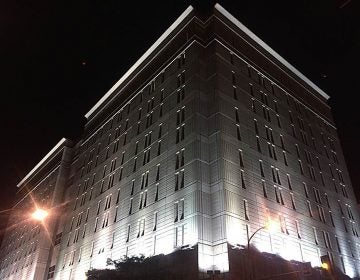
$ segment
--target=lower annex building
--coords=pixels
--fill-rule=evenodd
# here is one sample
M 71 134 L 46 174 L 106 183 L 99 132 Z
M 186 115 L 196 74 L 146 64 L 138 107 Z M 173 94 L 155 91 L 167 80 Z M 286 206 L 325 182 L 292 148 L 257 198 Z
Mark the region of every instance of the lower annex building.
M 356 202 L 335 126 L 327 100 L 328 96 L 217 3 L 212 14 L 205 20 L 201 19 L 190 6 L 86 115 L 87 121 L 82 139 L 75 143 L 63 138 L 18 185 L 18 198 L 13 215 L 2 245 L 0 279 L 84 279 L 86 271 L 92 268 L 105 268 L 107 259 L 118 259 L 123 256 L 168 254 L 175 250 L 196 247 L 199 272 L 216 271 L 229 272 L 229 246 L 244 247 L 252 233 L 272 219 L 280 224 L 279 232 L 258 231 L 251 242 L 258 250 L 280 255 L 283 259 L 311 262 L 312 266 L 320 266 L 320 256 L 328 255 L 335 266 L 351 277 L 360 276 L 359 219 Z M 35 205 L 49 209 L 50 215 L 42 224 L 26 218 L 21 214 L 26 209 L 34 209 Z

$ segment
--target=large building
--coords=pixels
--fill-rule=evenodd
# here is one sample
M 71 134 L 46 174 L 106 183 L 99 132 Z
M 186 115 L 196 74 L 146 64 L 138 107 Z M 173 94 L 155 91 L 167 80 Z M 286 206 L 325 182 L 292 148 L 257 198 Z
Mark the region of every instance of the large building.
M 34 208 L 33 201 L 50 209 L 50 218 L 42 225 L 30 220 L 23 223 L 20 217 L 9 230 L 2 245 L 0 279 L 84 279 L 89 268 L 105 268 L 107 259 L 118 259 L 123 256 L 168 254 L 176 250 L 196 247 L 199 272 L 217 271 L 224 273 L 231 272 L 230 248 L 245 248 L 250 236 L 270 220 L 280 223 L 279 231 L 270 234 L 266 229 L 258 231 L 251 242 L 258 250 L 279 255 L 285 259 L 311 263 L 312 266 L 320 266 L 320 256 L 328 255 L 335 266 L 351 277 L 360 276 L 359 219 L 355 198 L 326 94 L 218 4 L 211 15 L 204 20 L 189 7 L 132 67 L 85 115 L 87 119 L 82 139 L 73 145 L 64 139 L 19 183 L 19 200 L 14 208 Z

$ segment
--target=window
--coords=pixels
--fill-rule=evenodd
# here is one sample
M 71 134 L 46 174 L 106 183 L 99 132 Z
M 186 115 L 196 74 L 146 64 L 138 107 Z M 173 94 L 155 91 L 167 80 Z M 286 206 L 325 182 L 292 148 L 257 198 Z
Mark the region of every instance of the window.
M 279 215 L 280 220 L 281 232 L 286 234 L 289 235 L 289 232 L 287 227 L 287 223 L 286 219 L 284 215 Z
M 176 117 L 177 121 L 177 125 L 179 125 L 185 121 L 185 107 L 182 107 L 181 109 L 177 111 L 177 119 Z
M 98 201 L 97 211 L 97 215 L 99 215 L 101 203 L 101 200 Z
M 305 182 L 301 183 L 303 184 L 304 191 L 306 198 L 309 198 L 309 195 L 306 183 Z
M 255 131 L 256 135 L 259 135 L 259 133 L 257 121 L 258 120 L 254 119 L 254 123 Z
M 262 160 L 259 160 L 260 171 L 262 179 L 263 178 L 265 178 L 263 166 Z
M 313 217 L 312 209 L 311 208 L 311 204 L 309 200 L 307 200 L 307 205 L 310 218 L 311 217 Z
M 62 232 L 61 232 L 57 234 L 56 233 L 54 244 L 55 246 L 61 243 L 62 236 Z
M 120 198 L 120 189 L 118 189 L 117 193 L 116 204 L 115 202 L 116 206 L 119 202 Z
M 335 238 L 337 246 L 338 252 L 341 253 L 341 249 L 338 237 L 336 235 Z
M 117 221 L 118 215 L 118 206 L 116 206 L 115 209 L 114 223 L 118 222 Z
M 286 174 L 287 178 L 287 181 L 289 190 L 292 190 L 292 185 L 290 177 L 290 174 Z
M 94 240 L 91 244 L 90 257 L 94 256 L 93 255 L 95 244 Z
M 162 136 L 162 124 L 163 123 L 159 124 L 158 134 L 158 138 L 159 140 Z
M 321 222 L 326 223 L 325 215 L 324 210 L 321 206 L 317 206 L 319 214 L 319 218 Z
M 96 217 L 94 227 L 94 232 L 98 231 L 97 230 L 98 222 L 98 219 L 100 218 Z
M 143 190 L 143 189 L 148 187 L 149 177 L 149 171 L 146 171 L 146 172 L 142 174 L 141 185 L 140 189 Z
M 283 151 L 283 157 L 285 166 L 288 166 L 288 163 L 286 151 Z
M 299 222 L 296 220 L 295 221 L 296 230 L 297 236 L 300 240 L 301 239 L 301 235 Z
M 184 149 L 182 149 L 182 150 L 176 153 L 176 161 L 175 168 L 176 170 L 183 166 L 184 166 Z
M 244 199 L 243 201 L 244 215 L 245 220 L 249 220 L 248 209 L 248 204 L 247 200 Z
M 154 201 L 157 202 L 158 201 L 159 193 L 159 185 L 157 182 L 155 190 L 155 196 Z
M 180 189 L 184 188 L 184 170 L 182 170 L 176 173 L 175 174 L 175 191 L 179 190 Z
M 243 189 L 246 189 L 246 186 L 244 176 L 244 170 L 240 170 L 241 185 Z
M 175 214 L 174 212 L 175 216 L 174 222 L 176 222 L 180 221 L 184 219 L 184 201 L 183 199 L 178 202 L 175 202 L 174 208 Z
M 185 89 L 186 88 L 182 87 L 181 88 L 177 90 L 177 101 L 178 105 L 183 99 L 184 101 L 185 95 Z
M 295 199 L 294 198 L 294 194 L 292 193 L 290 193 L 290 196 L 293 210 L 296 210 Z
M 134 198 L 130 198 L 130 202 L 129 211 L 129 215 L 133 214 L 132 213 L 133 199 Z
M 153 231 L 156 231 L 157 230 L 158 216 L 158 212 L 154 212 L 153 225 Z
M 261 181 L 263 192 L 264 197 L 267 198 L 268 196 L 267 195 L 267 191 L 266 187 L 265 180 L 262 179 Z
M 260 153 L 262 153 L 261 148 L 259 136 L 256 136 L 257 146 L 257 151 Z
M 52 279 L 54 277 L 55 269 L 55 265 L 54 265 L 50 267 L 49 266 L 48 272 L 47 279 Z
M 128 225 L 127 231 L 126 242 L 129 242 L 130 234 L 130 225 Z
M 237 140 L 241 141 L 241 136 L 240 127 L 237 123 L 236 126 L 237 136 Z
M 324 242 L 326 248 L 330 248 L 331 250 L 332 246 L 329 233 L 325 231 L 322 231 Z
M 239 114 L 238 109 L 239 108 L 235 107 L 235 117 L 236 123 L 239 123 Z
M 177 127 L 176 134 L 176 143 L 178 143 L 183 140 L 184 140 L 185 134 L 185 124 L 180 125 L 182 126 Z M 158 153 L 159 154 L 160 154 L 159 150 Z
M 299 159 L 298 161 L 300 172 L 303 176 L 304 175 L 303 164 L 302 166 L 302 161 Z
M 133 168 L 133 172 L 137 171 L 136 170 L 137 162 L 137 157 L 135 157 L 134 160 Z
M 236 86 L 233 86 L 233 96 L 234 100 L 238 100 L 237 94 L 237 90 Z
M 82 238 L 85 238 L 87 226 L 87 224 L 84 224 L 83 233 L 82 234 Z
M 317 232 L 315 227 L 313 227 L 314 242 L 317 246 L 318 245 L 318 241 Z
M 241 149 L 240 149 L 239 150 L 239 157 L 240 167 L 243 168 L 244 168 L 243 152 Z

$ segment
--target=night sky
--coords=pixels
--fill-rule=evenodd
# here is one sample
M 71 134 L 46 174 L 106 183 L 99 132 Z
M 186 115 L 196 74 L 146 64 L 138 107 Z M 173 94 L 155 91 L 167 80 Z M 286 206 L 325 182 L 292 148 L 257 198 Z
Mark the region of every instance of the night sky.
M 85 120 L 84 115 L 158 38 L 190 4 L 205 13 L 216 1 L 125 1 L 106 1 L 94 0 L 58 1 L 2 0 L 0 4 L 0 120 L 1 127 L 0 148 L 0 191 L 1 199 L 0 210 L 8 209 L 13 203 L 17 184 L 63 136 L 79 140 Z M 276 1 L 239 0 L 235 1 L 217 1 L 226 9 L 330 96 L 329 104 L 332 108 L 354 187 L 360 201 L 360 150 L 359 146 L 360 126 L 359 104 L 355 101 L 359 93 L 360 37 L 360 8 L 358 0 Z M 0 229 L 4 229 L 7 217 L 6 213 L 0 213 Z

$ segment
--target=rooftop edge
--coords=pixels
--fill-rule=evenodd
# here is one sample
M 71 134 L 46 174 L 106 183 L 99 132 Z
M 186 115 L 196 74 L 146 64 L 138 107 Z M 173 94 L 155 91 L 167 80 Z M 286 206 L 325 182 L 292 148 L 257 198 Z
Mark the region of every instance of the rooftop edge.
M 243 24 L 232 15 L 220 5 L 221 4 L 216 3 L 214 8 L 229 20 L 253 40 L 263 48 L 271 55 L 291 71 L 302 80 L 318 93 L 327 100 L 331 97 L 328 95 L 299 71 L 287 61 L 268 45 L 257 36 Z
M 138 67 L 148 58 L 165 39 L 170 35 L 173 30 L 183 22 L 188 15 L 195 9 L 190 5 L 176 20 L 159 38 L 135 63 L 110 89 L 85 115 L 86 119 L 89 119 L 95 112 L 112 94 Z
M 33 169 L 20 181 L 17 185 L 18 188 L 25 183 L 25 181 L 29 179 L 47 160 L 62 146 L 64 145 L 66 141 L 70 141 L 68 139 L 64 138 L 63 138 L 47 153 Z

